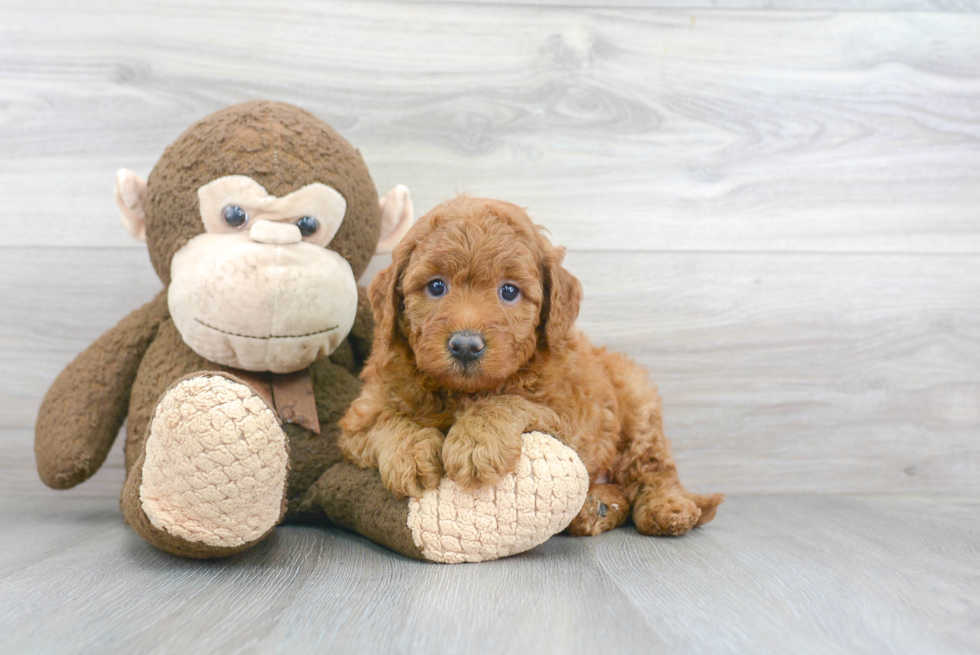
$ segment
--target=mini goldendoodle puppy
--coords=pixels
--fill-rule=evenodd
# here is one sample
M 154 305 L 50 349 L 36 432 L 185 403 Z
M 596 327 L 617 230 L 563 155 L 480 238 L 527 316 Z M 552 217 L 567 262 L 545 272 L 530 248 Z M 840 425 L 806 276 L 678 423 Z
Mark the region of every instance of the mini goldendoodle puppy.
M 641 534 L 679 535 L 712 519 L 723 495 L 700 496 L 682 488 L 662 427 L 661 402 L 645 371 L 624 356 L 594 347 L 574 325 L 582 295 L 581 283 L 561 266 L 565 249 L 554 247 L 520 207 L 502 201 L 460 197 L 437 206 L 414 226 L 393 252 L 393 263 L 370 284 L 370 296 L 377 324 L 372 353 L 362 375 L 365 387 L 342 420 L 341 449 L 355 465 L 378 468 L 384 483 L 395 494 L 417 496 L 438 486 L 444 474 L 466 490 L 493 483 L 516 468 L 521 450 L 521 433 L 536 430 L 552 434 L 578 452 L 589 473 L 591 486 L 585 506 L 567 530 L 575 534 L 597 534 L 623 524 L 631 516 Z

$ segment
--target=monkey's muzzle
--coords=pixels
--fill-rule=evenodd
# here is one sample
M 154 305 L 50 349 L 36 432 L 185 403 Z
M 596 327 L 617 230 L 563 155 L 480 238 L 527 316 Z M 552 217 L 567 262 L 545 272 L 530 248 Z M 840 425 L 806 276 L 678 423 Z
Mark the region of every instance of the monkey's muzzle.
M 305 368 L 318 358 L 330 355 L 347 336 L 353 324 L 357 307 L 357 286 L 350 264 L 337 253 L 307 242 L 282 244 L 256 242 L 246 234 L 234 235 L 205 233 L 194 238 L 176 253 L 172 261 L 168 301 L 172 317 L 185 342 L 201 356 L 216 363 L 246 370 L 285 373 Z

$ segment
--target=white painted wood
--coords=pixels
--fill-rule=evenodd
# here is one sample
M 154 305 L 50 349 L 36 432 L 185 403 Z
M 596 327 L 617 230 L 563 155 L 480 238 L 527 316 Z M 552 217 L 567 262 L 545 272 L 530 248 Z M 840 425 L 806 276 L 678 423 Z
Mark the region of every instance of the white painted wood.
M 975 0 L 605 0 L 601 2 L 597 0 L 425 0 L 426 3 L 549 6 L 572 7 L 599 7 L 610 8 L 706 10 L 711 9 L 825 11 L 917 11 L 972 12 L 980 10 L 980 4 Z
M 672 437 L 684 480 L 695 489 L 735 493 L 864 492 L 913 492 L 980 493 L 980 456 L 975 447 L 980 420 L 980 256 L 730 253 L 610 253 L 570 253 L 566 266 L 583 280 L 586 295 L 579 323 L 595 342 L 628 353 L 647 367 L 663 393 L 667 433 Z M 7 313 L 0 317 L 0 424 L 26 449 L 39 401 L 56 374 L 78 351 L 160 288 L 144 254 L 127 250 L 40 250 L 19 251 L 0 263 L 0 278 L 8 282 Z M 51 286 L 44 272 L 63 266 L 80 274 Z M 118 494 L 118 481 L 106 493 Z
M 808 11 L 831 4 L 719 2 L 717 9 L 459 3 L 297 2 L 282 6 L 246 0 L 233 12 L 216 2 L 184 4 L 99 0 L 74 7 L 12 0 L 0 8 L 0 370 L 0 453 L 6 466 L 0 488 L 14 490 L 33 476 L 30 430 L 43 392 L 71 357 L 160 288 L 143 249 L 120 226 L 111 192 L 114 171 L 123 165 L 145 175 L 166 144 L 195 119 L 227 104 L 257 96 L 297 102 L 324 117 L 361 147 L 381 190 L 407 182 L 421 212 L 460 189 L 520 202 L 570 250 L 568 262 L 587 288 L 581 323 L 597 342 L 625 351 L 650 368 L 664 395 L 667 425 L 686 481 L 694 488 L 742 493 L 875 491 L 977 493 L 980 425 L 980 183 L 980 20 L 970 3 L 868 0 L 850 8 L 940 11 Z M 113 454 L 105 474 L 77 493 L 108 496 L 118 493 L 120 460 Z M 365 281 L 387 260 L 377 257 Z
M 155 550 L 124 525 L 114 500 L 0 500 L 0 615 L 4 652 L 112 653 L 321 652 L 366 653 L 682 653 L 886 653 L 973 654 L 980 635 L 974 612 L 980 600 L 976 530 L 980 507 L 975 501 L 894 497 L 750 497 L 728 500 L 715 522 L 680 539 L 643 537 L 628 527 L 594 538 L 557 537 L 527 554 L 487 564 L 450 566 L 420 563 L 393 554 L 334 528 L 286 526 L 251 551 L 224 561 L 203 562 L 178 559 Z
M 527 206 L 572 249 L 980 252 L 980 38 L 980 17 L 974 14 L 646 9 L 477 4 L 349 3 L 302 0 L 284 5 L 250 0 L 231 11 L 214 2 L 184 4 L 98 0 L 68 7 L 44 2 L 7 3 L 0 19 L 0 85 L 8 99 L 0 116 L 0 189 L 4 189 L 3 244 L 138 247 L 119 227 L 110 189 L 115 169 L 123 166 L 145 175 L 168 142 L 199 117 L 233 102 L 264 96 L 299 103 L 334 124 L 363 151 L 382 191 L 405 182 L 423 211 L 459 190 L 506 198 Z

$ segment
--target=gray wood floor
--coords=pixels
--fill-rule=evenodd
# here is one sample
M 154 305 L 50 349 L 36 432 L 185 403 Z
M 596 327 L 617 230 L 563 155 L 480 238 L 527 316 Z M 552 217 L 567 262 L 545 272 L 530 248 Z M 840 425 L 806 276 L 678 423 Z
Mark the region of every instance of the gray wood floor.
M 450 566 L 421 563 L 396 556 L 360 538 L 332 528 L 284 527 L 254 550 L 226 561 L 198 562 L 177 559 L 155 550 L 123 525 L 116 506 L 109 500 L 0 501 L 4 527 L 0 535 L 0 651 L 7 653 L 305 653 L 749 653 L 976 653 L 980 638 L 980 504 L 973 500 L 884 497 L 768 497 L 733 498 L 713 525 L 680 539 L 648 538 L 626 528 L 595 538 L 557 537 L 527 554 L 487 564 Z
M 0 0 L 0 653 L 368 652 L 967 653 L 980 653 L 980 53 L 980 0 L 447 0 L 404 2 L 157 0 Z M 65 494 L 43 488 L 33 468 L 32 435 L 38 403 L 55 376 L 80 350 L 160 288 L 144 250 L 121 229 L 112 197 L 113 172 L 122 166 L 146 175 L 165 146 L 195 120 L 226 105 L 256 97 L 296 102 L 332 123 L 362 150 L 380 190 L 407 183 L 421 212 L 461 190 L 521 203 L 569 250 L 568 265 L 586 287 L 580 324 L 599 342 L 638 358 L 659 384 L 682 477 L 695 490 L 730 494 L 715 523 L 681 540 L 647 539 L 626 528 L 596 539 L 557 538 L 521 557 L 474 566 L 446 567 L 413 563 L 335 529 L 287 526 L 255 550 L 224 562 L 185 562 L 154 551 L 123 525 L 115 500 L 123 481 L 120 447 L 91 481 Z M 363 282 L 387 263 L 378 256 Z

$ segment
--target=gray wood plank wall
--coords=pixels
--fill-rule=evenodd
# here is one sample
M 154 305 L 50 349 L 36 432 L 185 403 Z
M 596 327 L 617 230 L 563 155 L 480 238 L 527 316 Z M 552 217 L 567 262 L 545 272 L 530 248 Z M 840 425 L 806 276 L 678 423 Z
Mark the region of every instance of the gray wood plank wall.
M 112 198 L 113 173 L 122 166 L 146 175 L 164 147 L 197 118 L 233 102 L 265 97 L 301 104 L 331 123 L 361 148 L 381 190 L 407 183 L 421 212 L 460 190 L 517 201 L 569 248 L 568 266 L 584 283 L 587 295 L 580 322 L 597 342 L 628 352 L 649 368 L 664 396 L 667 425 L 686 481 L 694 488 L 732 493 L 931 492 L 974 494 L 980 490 L 980 27 L 979 2 L 937 0 L 644 2 L 538 2 L 348 3 L 305 0 L 283 4 L 244 0 L 233 10 L 217 2 L 60 2 L 5 0 L 0 12 L 0 491 L 45 494 L 33 471 L 31 430 L 40 399 L 55 375 L 77 352 L 159 288 L 143 248 L 122 231 Z M 122 483 L 118 449 L 100 475 L 75 493 L 112 496 Z

